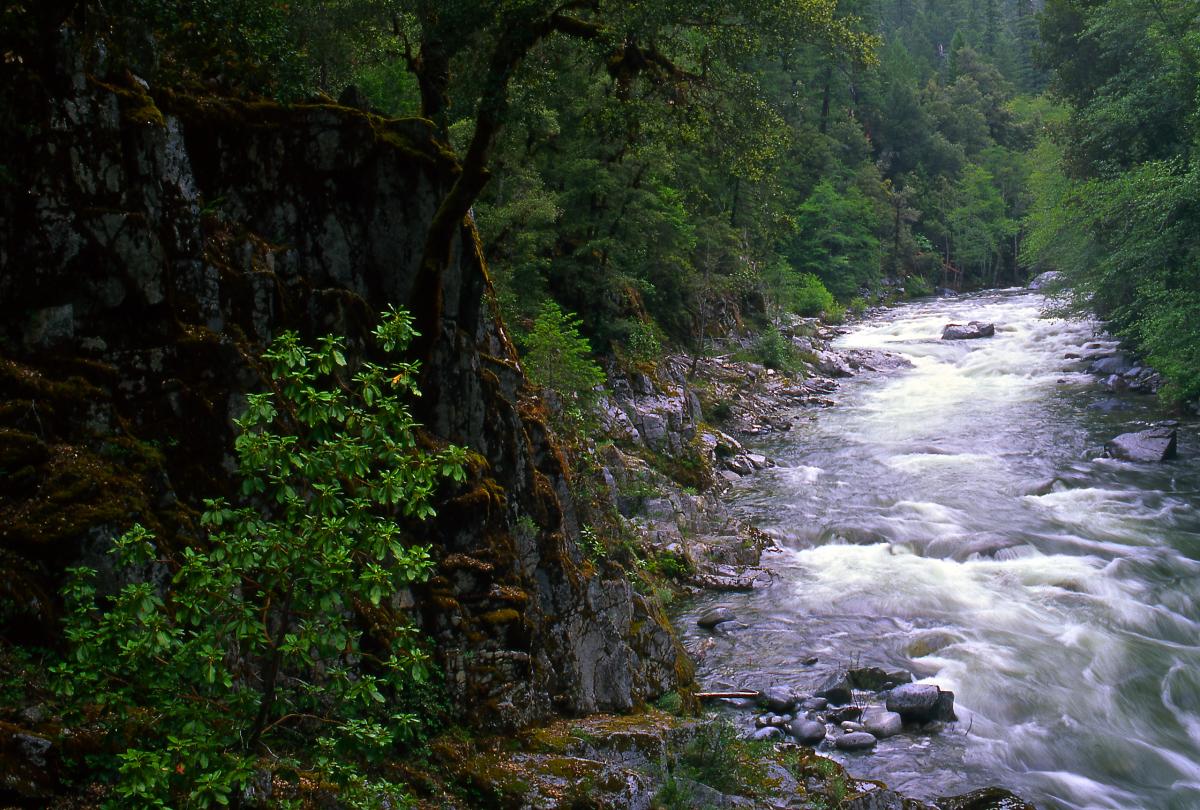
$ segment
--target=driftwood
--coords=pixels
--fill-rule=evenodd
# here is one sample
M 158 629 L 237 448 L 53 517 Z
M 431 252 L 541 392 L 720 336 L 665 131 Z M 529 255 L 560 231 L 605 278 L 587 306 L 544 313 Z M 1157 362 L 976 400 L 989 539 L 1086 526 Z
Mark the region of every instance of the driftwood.
M 745 698 L 756 698 L 760 696 L 760 692 L 753 690 L 734 690 L 730 691 L 720 691 L 698 692 L 694 695 L 699 699 Z

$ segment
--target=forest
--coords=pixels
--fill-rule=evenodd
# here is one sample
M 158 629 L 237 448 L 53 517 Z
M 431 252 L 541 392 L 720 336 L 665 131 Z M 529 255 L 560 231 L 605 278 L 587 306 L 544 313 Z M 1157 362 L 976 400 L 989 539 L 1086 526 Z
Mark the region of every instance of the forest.
M 429 746 L 455 704 L 471 713 L 514 703 L 543 718 L 643 705 L 638 693 L 679 702 L 689 665 L 663 640 L 655 655 L 669 662 L 610 700 L 574 687 L 550 627 L 593 578 L 611 574 L 640 606 L 621 637 L 663 624 L 660 587 L 689 561 L 626 541 L 605 499 L 598 426 L 615 381 L 654 375 L 670 357 L 689 357 L 688 384 L 720 338 L 741 335 L 746 362 L 803 377 L 791 324 L 811 318 L 813 334 L 901 302 L 1019 287 L 1048 271 L 1052 315 L 1096 318 L 1133 358 L 1161 374 L 1160 407 L 1182 412 L 1200 397 L 1200 9 L 1193 0 L 143 0 L 16 0 L 0 10 L 0 186 L 6 223 L 0 296 L 12 325 L 0 338 L 0 538 L 21 583 L 5 590 L 1 795 L 42 796 L 19 779 L 17 696 L 34 685 L 66 727 L 91 728 L 102 740 L 54 754 L 69 786 L 98 785 L 99 806 L 253 806 L 263 772 L 337 786 L 338 806 L 383 807 L 436 795 L 417 766 L 398 773 L 385 759 L 437 760 Z M 23 225 L 49 207 L 35 191 L 66 164 L 68 148 L 38 151 L 77 123 L 56 53 L 77 54 L 88 91 L 112 93 L 125 179 L 75 169 L 74 182 L 99 193 L 68 205 L 86 222 L 129 207 L 112 201 L 141 174 L 219 176 L 184 207 L 195 231 L 137 213 L 151 237 L 123 244 L 119 227 L 63 265 L 68 275 L 22 281 Z M 414 268 L 400 295 L 368 276 L 282 282 L 292 246 L 268 228 L 332 232 L 328 221 L 271 213 L 253 226 L 239 222 L 273 193 L 318 198 L 332 209 L 366 199 L 423 223 L 375 252 Z M 294 180 L 258 136 L 281 129 L 280 155 L 324 112 L 413 163 L 411 194 Z M 522 698 L 444 693 L 440 640 L 475 631 L 407 615 L 415 589 L 419 607 L 489 599 L 463 614 L 495 627 L 539 674 Z M 85 332 L 61 325 L 62 289 L 106 301 L 88 265 L 114 261 L 144 285 L 136 255 L 149 256 L 183 292 L 147 293 L 138 313 L 124 297 L 96 322 L 142 337 L 162 330 L 176 360 L 146 359 L 94 341 L 68 360 L 62 347 Z M 645 452 L 647 477 L 610 486 L 614 500 L 654 501 L 653 476 L 666 474 L 697 499 L 715 486 L 690 437 L 682 450 Z M 99 368 L 99 358 L 165 378 L 158 409 L 98 417 L 85 404 L 101 388 L 123 403 L 146 393 Z M 228 130 L 246 130 L 248 166 L 270 165 L 279 188 L 238 195 Z M 192 127 L 182 159 L 165 147 L 159 169 L 133 168 L 146 126 L 172 137 L 179 120 Z M 206 305 L 209 281 L 188 282 L 194 246 L 241 302 Z M 545 560 L 567 573 L 525 625 L 527 595 Z M 197 425 L 238 432 L 226 446 L 192 452 Z M 33 641 L 21 624 L 44 607 L 59 639 Z M 74 238 L 55 220 L 37 249 L 62 256 Z M 702 397 L 697 436 L 727 403 Z M 186 426 L 176 438 L 146 428 L 164 414 Z M 116 562 L 95 562 L 99 530 L 112 541 Z M 466 535 L 504 549 L 475 561 Z M 150 496 L 116 497 L 128 473 Z M 179 364 L 232 369 L 191 380 Z M 149 198 L 148 209 L 172 210 L 174 190 Z M 256 390 L 228 404 L 213 391 Z M 454 273 L 482 267 L 477 287 Z M 456 509 L 480 522 L 459 528 Z

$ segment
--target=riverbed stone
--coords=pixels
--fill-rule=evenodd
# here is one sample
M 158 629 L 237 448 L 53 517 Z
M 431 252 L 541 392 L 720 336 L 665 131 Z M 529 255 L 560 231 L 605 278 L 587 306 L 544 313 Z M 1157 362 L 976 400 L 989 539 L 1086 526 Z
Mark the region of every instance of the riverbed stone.
M 779 727 L 773 726 L 766 726 L 755 731 L 750 739 L 757 741 L 777 741 L 783 738 L 783 731 Z
M 937 701 L 933 710 L 933 720 L 937 721 L 948 722 L 956 721 L 957 717 L 954 710 L 954 692 L 943 690 L 939 690 Z
M 862 717 L 863 709 L 857 706 L 845 706 L 829 712 L 827 716 L 830 721 L 839 724 L 848 721 L 855 721 Z
M 887 671 L 879 667 L 862 667 L 850 669 L 847 674 L 847 679 L 854 688 L 877 692 L 913 681 L 910 673 L 901 671 Z
M 872 748 L 876 745 L 877 741 L 876 737 L 868 732 L 863 731 L 859 732 L 852 732 L 837 738 L 834 745 L 840 750 L 850 751 L 857 750 L 866 750 Z
M 888 694 L 886 705 L 887 711 L 899 713 L 903 719 L 908 721 L 923 722 L 933 718 L 938 703 L 940 691 L 936 685 L 930 684 L 905 684 L 892 689 Z
M 1117 354 L 1101 358 L 1095 361 L 1091 366 L 1091 372 L 1100 375 L 1120 375 L 1124 374 L 1130 370 L 1131 364 L 1125 356 L 1120 354 Z
M 831 705 L 843 705 L 849 703 L 852 698 L 852 686 L 844 675 L 839 673 L 827 680 L 823 686 L 815 692 L 815 696 L 825 698 Z
M 945 326 L 941 336 L 941 340 L 961 340 L 985 338 L 995 336 L 995 324 L 972 321 L 965 325 L 952 323 Z
M 873 708 L 864 713 L 862 721 L 866 731 L 881 739 L 896 735 L 902 730 L 903 720 L 899 713 L 878 708 Z
M 697 619 L 697 625 L 703 628 L 711 629 L 722 623 L 728 622 L 736 620 L 736 616 L 730 608 L 722 606 L 718 606 L 710 609 L 701 614 Z
M 769 687 L 762 690 L 759 697 L 759 704 L 772 712 L 779 714 L 789 713 L 795 707 L 796 701 L 794 693 L 789 689 L 782 687 Z
M 1118 435 L 1104 446 L 1106 457 L 1123 460 L 1142 462 L 1159 462 L 1175 458 L 1177 453 L 1177 432 L 1174 428 L 1158 427 L 1152 429 Z
M 824 724 L 814 720 L 803 718 L 798 718 L 788 725 L 788 732 L 800 742 L 806 744 L 814 744 L 826 739 L 826 728 Z
M 938 810 L 1035 810 L 1033 806 L 1007 790 L 997 787 L 990 787 L 951 797 L 940 797 L 935 800 Z
M 809 711 L 821 711 L 827 708 L 829 704 L 828 700 L 822 697 L 811 697 L 801 701 L 800 708 Z

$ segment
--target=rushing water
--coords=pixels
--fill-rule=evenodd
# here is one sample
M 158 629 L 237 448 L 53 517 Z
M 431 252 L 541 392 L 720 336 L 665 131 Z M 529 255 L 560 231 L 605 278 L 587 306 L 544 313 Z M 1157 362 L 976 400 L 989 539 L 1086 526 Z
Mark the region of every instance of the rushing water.
M 731 606 L 747 627 L 711 636 L 684 616 L 683 629 L 700 660 L 700 680 L 710 685 L 787 685 L 809 690 L 839 667 L 874 664 L 907 670 L 956 693 L 959 721 L 937 735 L 906 734 L 881 741 L 872 753 L 837 755 L 855 775 L 884 779 L 893 787 L 925 799 L 999 783 L 1045 808 L 1200 808 L 1200 467 L 1192 426 L 1181 427 L 1179 460 L 1151 466 L 1097 458 L 1105 440 L 1160 417 L 1150 396 L 1115 396 L 1066 356 L 1098 341 L 1089 323 L 1040 318 L 1043 299 L 1035 294 L 1008 292 L 906 305 L 869 319 L 838 341 L 842 347 L 885 349 L 906 356 L 914 367 L 845 381 L 832 410 L 801 413 L 802 423 L 762 447 L 780 466 L 746 480 L 732 496 L 740 514 L 778 537 L 784 550 L 767 561 L 778 575 L 767 589 L 706 599 L 696 610 L 718 603 Z M 991 340 L 938 341 L 943 324 L 974 319 L 998 324 Z

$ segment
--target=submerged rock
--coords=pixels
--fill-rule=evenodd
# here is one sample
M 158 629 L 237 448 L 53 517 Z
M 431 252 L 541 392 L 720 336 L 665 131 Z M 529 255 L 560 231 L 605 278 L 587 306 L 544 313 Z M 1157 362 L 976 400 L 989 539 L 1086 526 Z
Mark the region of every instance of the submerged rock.
M 913 681 L 912 677 L 908 672 L 898 671 L 889 672 L 879 667 L 863 667 L 848 670 L 847 677 L 850 684 L 855 688 L 876 692 Z
M 1110 458 L 1130 461 L 1147 462 L 1160 462 L 1176 457 L 1177 443 L 1177 431 L 1173 428 L 1160 427 L 1147 430 L 1119 435 L 1105 445 L 1105 455 Z
M 1033 806 L 1006 790 L 996 787 L 988 787 L 958 796 L 950 797 L 942 797 L 935 800 L 935 805 L 938 810 L 1034 810 Z
M 941 340 L 953 340 L 976 339 L 995 336 L 995 325 L 972 321 L 965 325 L 952 323 L 944 327 Z
M 736 615 L 729 608 L 722 606 L 717 606 L 706 611 L 697 618 L 697 625 L 703 628 L 711 629 L 722 623 L 736 620 Z

